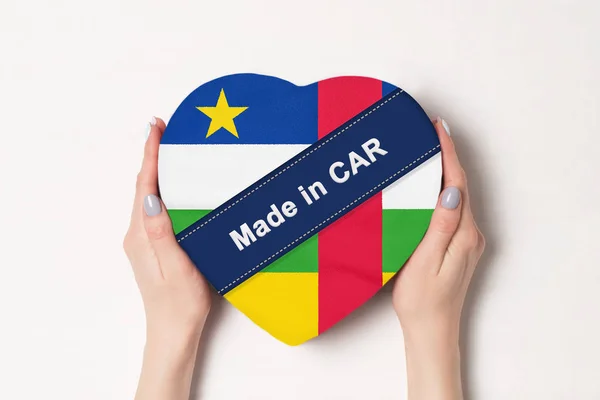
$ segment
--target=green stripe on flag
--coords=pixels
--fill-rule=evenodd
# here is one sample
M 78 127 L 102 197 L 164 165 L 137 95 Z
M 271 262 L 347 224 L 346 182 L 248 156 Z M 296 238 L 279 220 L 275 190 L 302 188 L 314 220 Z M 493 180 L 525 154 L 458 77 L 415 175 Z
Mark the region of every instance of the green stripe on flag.
M 262 272 L 318 272 L 318 235 L 314 235 L 291 251 L 274 262 L 265 268 Z
M 383 264 L 382 269 L 383 272 L 397 272 L 404 264 L 408 259 L 416 247 L 420 242 L 428 227 L 433 211 L 432 209 L 383 209 L 383 229 L 382 248 L 383 246 L 382 260 Z
M 175 234 L 179 233 L 199 219 L 203 217 L 212 210 L 168 210 L 168 213 L 172 221 L 172 223 Z
M 280 258 L 265 268 L 262 272 L 318 272 L 318 236 L 314 235 L 289 253 Z M 212 210 L 169 210 L 168 213 L 172 221 L 174 232 L 177 234 L 210 212 Z
M 383 209 L 382 248 L 382 272 L 397 272 L 401 266 L 405 263 L 421 240 L 427 229 L 433 212 L 431 209 Z M 318 235 L 315 235 L 289 253 L 274 262 L 264 269 L 263 272 L 279 273 L 286 272 L 318 272 Z M 173 229 L 177 234 L 210 212 L 212 210 L 169 210 L 168 212 L 173 224 Z

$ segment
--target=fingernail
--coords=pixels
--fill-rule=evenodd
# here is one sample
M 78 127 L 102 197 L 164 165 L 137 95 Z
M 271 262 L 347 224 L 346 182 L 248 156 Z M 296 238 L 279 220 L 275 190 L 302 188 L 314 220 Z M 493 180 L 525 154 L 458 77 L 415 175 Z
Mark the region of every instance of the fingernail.
M 156 125 L 157 121 L 155 117 L 153 115 L 150 121 L 146 126 L 145 135 L 145 140 L 147 140 L 150 134 L 152 127 Z
M 144 209 L 147 215 L 151 217 L 160 214 L 162 210 L 161 203 L 159 199 L 156 195 L 152 194 L 148 195 L 144 198 Z
M 146 126 L 145 135 L 144 133 L 145 140 L 147 140 L 150 134 L 152 126 L 151 123 L 147 123 Z
M 439 121 L 442 125 L 444 129 L 448 136 L 451 136 L 451 132 L 449 126 L 445 120 L 439 117 L 438 118 L 438 123 Z
M 443 192 L 441 198 L 441 207 L 448 209 L 456 209 L 460 202 L 460 190 L 456 187 L 447 187 Z

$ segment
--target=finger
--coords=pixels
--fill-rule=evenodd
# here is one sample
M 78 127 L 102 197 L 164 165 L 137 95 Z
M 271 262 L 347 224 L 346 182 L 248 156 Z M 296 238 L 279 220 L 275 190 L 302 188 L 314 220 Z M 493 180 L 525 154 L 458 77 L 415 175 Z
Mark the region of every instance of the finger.
M 463 202 L 461 200 L 462 196 L 459 187 L 452 186 L 447 188 L 440 194 L 436 208 L 433 213 L 429 226 L 425 235 L 418 248 L 418 252 L 422 252 L 432 259 L 432 265 L 439 266 L 444 257 L 447 249 L 460 224 L 462 207 Z
M 166 123 L 161 118 L 155 117 L 154 118 L 155 124 L 159 129 L 162 135 L 162 132 L 163 134 L 166 128 Z
M 453 251 L 463 253 L 470 251 L 473 247 L 478 245 L 478 241 L 479 231 L 475 223 L 470 204 L 470 199 L 466 174 L 460 163 L 453 141 L 450 135 L 450 130 L 446 121 L 438 117 L 434 123 L 441 143 L 444 187 L 456 187 L 460 190 L 461 200 L 461 215 L 454 233 L 450 238 L 450 242 L 444 242 L 446 248 L 451 247 Z
M 419 247 L 419 251 L 423 251 L 430 256 L 436 257 L 436 261 L 441 261 L 454 235 L 459 227 L 465 204 L 466 180 L 463 169 L 458 159 L 453 142 L 449 134 L 446 122 L 438 118 L 434 123 L 441 145 L 443 172 L 444 189 L 439 197 L 438 202 L 431 219 L 429 227 Z
M 154 194 L 149 194 L 144 197 L 143 205 L 144 209 L 144 227 L 149 241 L 154 251 L 164 276 L 170 266 L 177 265 L 181 260 L 184 254 L 179 246 L 174 234 L 171 221 L 168 215 L 167 211 L 159 197 Z
M 471 216 L 470 203 L 470 197 L 468 191 L 468 186 L 466 174 L 459 160 L 456 150 L 454 142 L 451 137 L 450 127 L 444 119 L 438 117 L 433 123 L 439 138 L 441 146 L 443 173 L 443 187 L 456 186 L 461 190 L 463 215 Z
M 140 173 L 149 178 L 157 178 L 158 168 L 158 156 L 161 138 L 164 131 L 164 123 L 162 120 L 153 117 L 150 126 L 150 130 L 144 148 L 144 156 Z
M 454 143 L 450 135 L 450 131 L 447 123 L 442 119 L 438 117 L 434 123 L 434 126 L 437 132 L 441 147 L 444 187 L 455 186 L 463 190 L 466 184 L 466 179 L 464 171 L 459 161 L 456 151 Z
M 132 225 L 137 224 L 141 225 L 143 214 L 142 206 L 144 196 L 158 193 L 157 183 L 158 179 L 158 155 L 161 137 L 164 131 L 164 121 L 153 117 L 147 128 L 148 134 L 144 148 L 144 155 L 141 169 L 137 176 L 136 191 L 132 216 Z
M 455 254 L 460 258 L 469 257 L 472 252 L 480 247 L 482 236 L 475 223 L 471 209 L 467 179 L 464 169 L 461 165 L 453 143 L 448 125 L 444 120 L 438 118 L 434 122 L 440 141 L 442 149 L 443 176 L 445 189 L 442 194 L 440 204 L 444 205 L 444 196 L 454 187 L 460 191 L 460 216 L 454 215 L 450 218 L 436 210 L 429 228 L 438 227 L 437 231 L 445 231 L 445 234 L 440 235 L 432 240 L 431 247 L 435 247 L 435 253 L 443 257 L 446 253 Z M 456 267 L 461 267 L 464 263 L 450 263 Z

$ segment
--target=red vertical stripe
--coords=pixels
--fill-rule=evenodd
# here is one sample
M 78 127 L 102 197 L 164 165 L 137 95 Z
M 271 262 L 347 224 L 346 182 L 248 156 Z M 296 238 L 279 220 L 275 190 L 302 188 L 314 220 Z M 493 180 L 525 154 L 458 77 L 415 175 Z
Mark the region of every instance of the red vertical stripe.
M 324 332 L 367 300 L 382 287 L 382 197 L 379 193 L 319 233 L 318 239 L 319 253 L 319 333 Z M 320 139 L 382 97 L 382 82 L 374 79 L 355 77 L 332 78 L 318 83 L 318 134 Z

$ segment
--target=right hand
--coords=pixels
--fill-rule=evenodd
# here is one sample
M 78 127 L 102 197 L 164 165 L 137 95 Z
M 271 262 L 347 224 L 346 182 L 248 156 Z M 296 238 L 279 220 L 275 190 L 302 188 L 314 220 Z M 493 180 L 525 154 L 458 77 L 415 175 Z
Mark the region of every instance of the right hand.
M 458 400 L 463 398 L 460 371 L 459 332 L 461 313 L 469 284 L 485 246 L 485 239 L 475 223 L 471 210 L 465 172 L 460 164 L 446 123 L 439 119 L 434 124 L 441 142 L 444 188 L 432 217 L 429 228 L 422 241 L 400 272 L 393 289 L 393 304 L 403 329 L 406 350 L 409 400 L 445 399 Z
M 485 247 L 485 240 L 475 222 L 471 211 L 465 173 L 459 162 L 452 139 L 446 131 L 442 123 L 439 119 L 435 124 L 441 144 L 443 167 L 444 188 L 432 217 L 428 231 L 410 259 L 400 272 L 393 291 L 393 303 L 403 328 L 405 335 L 418 336 L 422 334 L 423 329 L 442 328 L 446 331 L 458 333 L 461 310 L 472 275 Z

